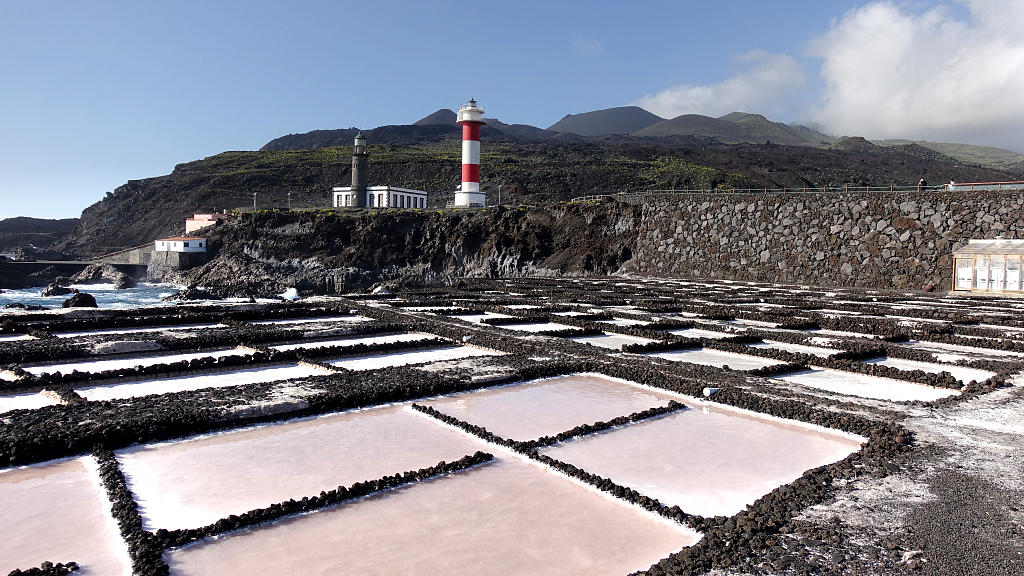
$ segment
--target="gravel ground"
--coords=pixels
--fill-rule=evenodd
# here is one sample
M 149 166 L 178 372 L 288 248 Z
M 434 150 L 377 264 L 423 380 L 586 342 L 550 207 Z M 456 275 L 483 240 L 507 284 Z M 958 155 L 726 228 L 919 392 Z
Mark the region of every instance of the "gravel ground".
M 807 557 L 822 557 L 836 559 L 835 572 L 850 574 L 894 574 L 1008 576 L 1024 574 L 1024 386 L 1024 378 L 1018 376 L 1011 388 L 1002 389 L 950 407 L 920 410 L 904 422 L 916 435 L 916 448 L 892 464 L 898 469 L 885 477 L 864 477 L 845 484 L 833 500 L 810 508 L 793 521 L 799 531 L 812 534 L 834 528 L 842 540 L 831 544 L 811 536 L 800 538 L 793 551 L 805 548 Z

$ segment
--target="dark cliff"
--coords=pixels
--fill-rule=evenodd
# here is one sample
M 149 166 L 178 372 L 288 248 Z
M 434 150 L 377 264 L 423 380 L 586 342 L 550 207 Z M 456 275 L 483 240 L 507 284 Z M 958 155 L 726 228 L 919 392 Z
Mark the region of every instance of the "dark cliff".
M 430 211 L 268 212 L 244 214 L 217 228 L 208 238 L 213 259 L 204 266 L 188 271 L 181 280 L 231 294 L 268 294 L 292 287 L 317 293 L 333 293 L 365 287 L 386 280 L 417 284 L 447 284 L 461 276 L 510 277 L 529 275 L 567 275 L 608 274 L 615 272 L 633 257 L 640 208 L 615 204 L 573 203 L 537 209 L 500 207 L 473 211 Z

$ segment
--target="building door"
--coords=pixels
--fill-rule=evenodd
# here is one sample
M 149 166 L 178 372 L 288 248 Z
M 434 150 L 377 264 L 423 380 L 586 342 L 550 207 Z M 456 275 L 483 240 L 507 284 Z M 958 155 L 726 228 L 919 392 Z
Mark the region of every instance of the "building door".
M 1021 257 L 1007 257 L 1006 262 L 1006 275 L 1005 290 L 1018 292 L 1022 290 L 1022 275 Z
M 1003 291 L 1005 287 L 1006 270 L 1005 269 L 1005 257 L 1001 255 L 996 256 L 994 255 L 990 257 L 990 284 L 989 289 L 993 291 Z
M 955 283 L 954 285 L 956 290 L 970 290 L 972 287 L 972 259 L 968 258 L 957 258 L 954 272 L 955 276 Z
M 984 291 L 989 290 L 989 260 L 987 256 L 976 256 L 974 262 L 974 289 Z

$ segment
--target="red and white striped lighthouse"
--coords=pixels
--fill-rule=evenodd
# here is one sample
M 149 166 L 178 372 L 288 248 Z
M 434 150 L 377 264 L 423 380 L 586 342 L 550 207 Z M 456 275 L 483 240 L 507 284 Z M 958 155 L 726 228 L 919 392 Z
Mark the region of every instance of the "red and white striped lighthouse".
M 462 124 L 462 181 L 460 191 L 455 194 L 455 207 L 461 207 L 485 206 L 485 196 L 480 190 L 480 127 L 486 123 L 482 118 L 484 110 L 477 106 L 475 99 L 470 99 L 468 103 L 461 105 L 457 117 L 457 123 Z

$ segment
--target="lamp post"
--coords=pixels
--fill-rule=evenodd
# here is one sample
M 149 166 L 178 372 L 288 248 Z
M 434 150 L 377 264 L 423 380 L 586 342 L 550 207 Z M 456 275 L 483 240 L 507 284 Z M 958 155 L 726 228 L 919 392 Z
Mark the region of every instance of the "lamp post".
M 291 196 L 292 192 L 288 190 L 287 195 L 287 202 L 288 210 L 291 211 Z
M 498 189 L 498 198 L 497 205 L 500 206 L 501 204 L 501 192 L 503 185 L 504 184 L 499 184 Z

